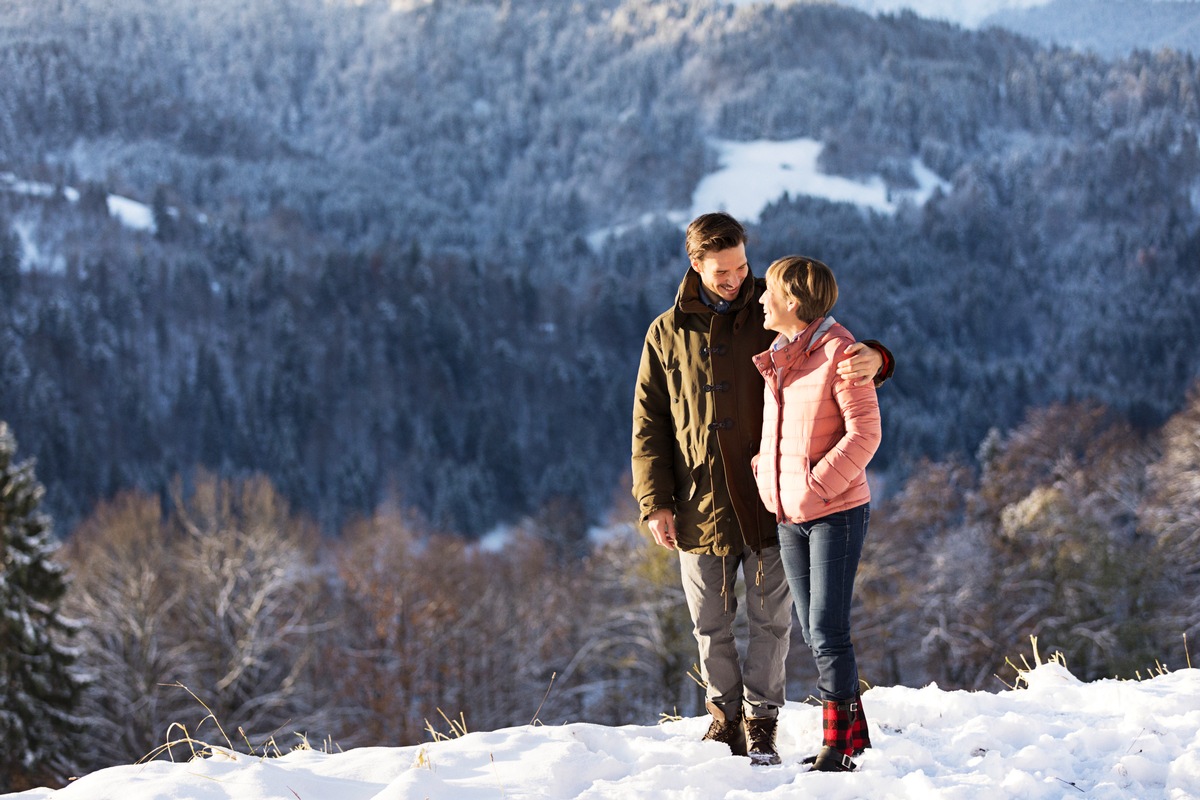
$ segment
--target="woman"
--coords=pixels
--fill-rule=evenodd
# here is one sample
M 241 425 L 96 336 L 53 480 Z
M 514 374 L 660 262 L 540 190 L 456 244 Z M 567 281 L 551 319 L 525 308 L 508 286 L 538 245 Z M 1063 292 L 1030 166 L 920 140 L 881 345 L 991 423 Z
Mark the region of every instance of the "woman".
M 880 442 L 881 427 L 875 387 L 839 379 L 836 367 L 855 338 L 828 314 L 837 300 L 837 285 L 831 270 L 818 260 L 791 255 L 772 263 L 766 274 L 767 291 L 762 295 L 766 328 L 779 334 L 771 348 L 753 359 L 766 381 L 763 434 L 755 471 L 761 497 L 777 519 L 782 558 L 803 636 L 813 653 L 818 671 L 818 694 L 823 706 L 824 738 L 822 750 L 810 760 L 818 771 L 849 771 L 856 767 L 849 757 L 870 746 L 866 720 L 862 713 L 856 662 L 850 632 L 850 613 L 854 579 L 868 525 L 870 494 L 864 471 Z

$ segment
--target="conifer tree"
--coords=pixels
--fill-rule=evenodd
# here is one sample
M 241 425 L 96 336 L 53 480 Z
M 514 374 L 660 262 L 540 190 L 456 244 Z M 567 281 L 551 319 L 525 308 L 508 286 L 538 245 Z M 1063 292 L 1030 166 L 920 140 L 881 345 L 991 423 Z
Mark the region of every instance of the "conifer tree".
M 39 510 L 45 489 L 35 477 L 33 459 L 16 462 L 16 443 L 5 422 L 0 421 L 0 793 L 60 782 L 73 770 L 71 761 L 81 725 L 73 714 L 82 682 L 71 670 L 75 658 L 68 645 L 74 629 L 58 612 L 66 590 L 65 570 L 53 559 L 58 545 L 53 535 L 51 518 Z
M 4 220 L 0 220 L 0 316 L 9 305 L 15 303 L 16 294 L 20 286 L 20 244 L 16 235 L 9 231 L 8 226 Z

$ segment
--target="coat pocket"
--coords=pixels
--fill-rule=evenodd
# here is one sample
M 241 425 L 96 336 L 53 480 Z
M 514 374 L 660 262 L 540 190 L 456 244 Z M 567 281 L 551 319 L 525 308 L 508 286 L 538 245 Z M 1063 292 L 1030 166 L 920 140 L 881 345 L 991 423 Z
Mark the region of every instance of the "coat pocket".
M 829 493 L 816 477 L 812 470 L 811 462 L 810 464 L 806 458 L 806 483 L 807 491 L 818 499 L 824 504 L 828 504 L 831 500 Z
M 825 516 L 828 503 L 824 490 L 812 474 L 810 461 L 806 458 L 805 463 L 803 491 L 799 503 L 799 514 L 801 519 L 808 521 Z
M 702 464 L 690 469 L 685 467 L 676 471 L 675 499 L 677 503 L 687 502 L 692 500 L 695 496 L 699 487 L 704 481 L 706 466 Z

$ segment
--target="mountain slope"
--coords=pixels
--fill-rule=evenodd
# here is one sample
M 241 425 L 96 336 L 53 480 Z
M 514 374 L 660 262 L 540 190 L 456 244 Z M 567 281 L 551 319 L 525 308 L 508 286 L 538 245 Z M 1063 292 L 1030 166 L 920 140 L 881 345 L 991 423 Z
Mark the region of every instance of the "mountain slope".
M 0 338 L 4 352 L 0 410 L 39 460 L 52 507 L 68 527 L 101 498 L 133 484 L 166 494 L 174 476 L 200 465 L 228 474 L 264 473 L 328 528 L 388 501 L 412 506 L 444 528 L 475 533 L 568 499 L 593 521 L 612 510 L 628 460 L 629 393 L 646 324 L 670 301 L 685 265 L 677 210 L 691 208 L 728 142 L 813 141 L 822 173 L 846 182 L 881 181 L 882 215 L 792 191 L 758 214 L 749 249 L 756 272 L 784 253 L 807 252 L 833 265 L 845 290 L 836 313 L 857 335 L 884 339 L 901 365 L 883 393 L 885 441 L 872 466 L 898 484 L 922 457 L 974 453 L 990 429 L 1012 427 L 1028 407 L 1083 397 L 1105 402 L 1142 426 L 1155 426 L 1177 409 L 1198 373 L 1200 225 L 1199 77 L 1193 60 L 1167 52 L 1116 61 L 1042 46 L 1001 29 L 972 31 L 906 14 L 878 18 L 830 4 L 746 4 L 593 0 L 574 7 L 523 0 L 491 5 L 456 0 L 407 6 L 308 0 L 80 3 L 6 5 L 0 15 L 0 170 L 47 186 L 79 188 L 80 202 L 0 191 Z M 157 232 L 130 231 L 111 220 L 105 198 L 116 194 L 156 209 Z M 922 183 L 941 187 L 908 203 Z
M 1024 9 L 1009 9 L 997 12 L 985 18 L 981 24 L 1001 26 L 1046 43 L 1092 51 L 1108 58 L 1122 57 L 1134 50 L 1156 51 L 1165 48 L 1200 55 L 1200 4 L 1192 0 L 1157 0 L 1150 2 L 1135 0 L 1052 0 L 1046 4 Z

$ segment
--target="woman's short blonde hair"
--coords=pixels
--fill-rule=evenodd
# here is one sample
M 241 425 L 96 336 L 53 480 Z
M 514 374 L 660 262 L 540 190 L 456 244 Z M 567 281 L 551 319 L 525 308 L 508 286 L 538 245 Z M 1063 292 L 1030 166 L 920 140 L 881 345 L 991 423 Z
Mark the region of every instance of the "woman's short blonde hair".
M 821 261 L 802 256 L 787 256 L 772 263 L 766 273 L 767 283 L 777 287 L 788 298 L 798 303 L 796 311 L 799 320 L 806 322 L 828 315 L 837 301 L 838 293 L 837 283 L 830 268 Z

